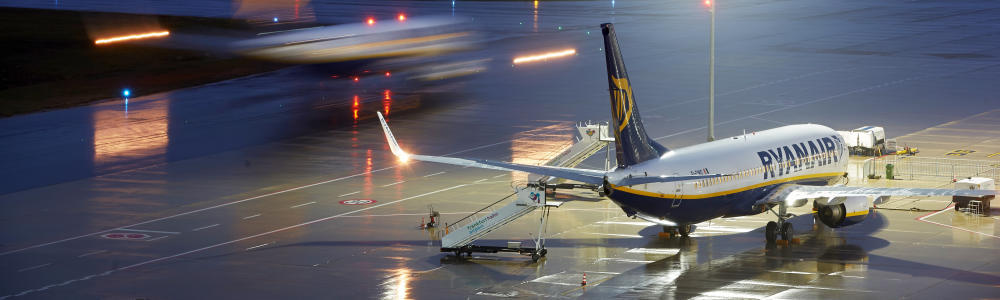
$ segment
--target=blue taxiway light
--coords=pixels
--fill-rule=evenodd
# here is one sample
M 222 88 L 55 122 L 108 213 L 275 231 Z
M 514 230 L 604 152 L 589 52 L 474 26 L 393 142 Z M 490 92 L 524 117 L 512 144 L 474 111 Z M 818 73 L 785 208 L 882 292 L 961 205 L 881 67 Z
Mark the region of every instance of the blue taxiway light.
M 273 20 L 274 23 L 278 23 L 278 17 L 274 17 Z
M 123 97 L 129 97 L 130 95 L 130 90 L 128 89 L 123 89 L 122 93 Z

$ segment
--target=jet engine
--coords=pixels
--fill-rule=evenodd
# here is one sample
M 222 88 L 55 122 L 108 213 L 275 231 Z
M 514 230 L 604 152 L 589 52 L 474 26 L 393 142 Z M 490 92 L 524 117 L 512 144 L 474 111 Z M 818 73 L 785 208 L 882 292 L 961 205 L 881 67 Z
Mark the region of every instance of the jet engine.
M 846 196 L 844 197 L 837 197 L 827 201 L 818 200 L 814 202 L 814 206 L 817 218 L 823 223 L 830 227 L 834 228 L 856 224 L 864 220 L 869 211 L 869 205 L 867 196 Z

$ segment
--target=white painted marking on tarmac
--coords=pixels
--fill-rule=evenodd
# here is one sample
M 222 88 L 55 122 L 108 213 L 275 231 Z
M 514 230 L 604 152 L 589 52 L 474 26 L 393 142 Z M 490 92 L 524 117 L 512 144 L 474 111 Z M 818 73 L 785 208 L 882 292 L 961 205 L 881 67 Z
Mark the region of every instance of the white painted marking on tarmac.
M 756 117 L 752 117 L 752 119 L 753 119 L 770 122 L 776 123 L 783 126 L 785 125 L 789 125 L 790 124 L 778 121 L 767 119 Z
M 357 194 L 361 192 L 362 191 L 357 191 L 353 192 L 340 195 L 337 197 L 341 197 Z
M 313 201 L 312 202 L 304 203 L 292 206 L 289 208 L 296 208 L 308 205 L 314 204 L 317 202 Z
M 422 274 L 432 272 L 437 270 L 443 268 L 443 266 L 439 266 L 428 270 L 420 271 L 415 271 L 411 273 L 419 274 Z
M 262 215 L 260 214 L 255 214 L 250 216 L 244 217 L 241 219 L 246 220 L 251 219 Z
M 0 256 L 55 244 L 90 236 L 102 234 L 118 230 L 125 228 L 138 226 L 182 216 L 217 208 L 254 200 L 289 192 L 307 188 L 319 185 L 342 180 L 360 176 L 389 169 L 396 168 L 392 166 L 371 171 L 342 177 L 284 190 L 235 201 L 195 210 L 190 211 L 165 217 L 158 218 L 126 226 L 119 227 L 92 233 L 81 235 L 51 242 L 31 246 L 19 249 L 7 251 L 0 254 Z
M 91 252 L 83 254 L 82 254 L 76 257 L 80 258 L 92 255 L 100 254 L 101 253 L 107 252 L 107 250 L 99 250 Z
M 387 187 L 399 184 L 406 182 L 405 180 L 403 181 L 401 181 L 385 185 L 380 186 L 382 187 Z
M 263 236 L 295 228 L 329 220 L 351 214 L 405 201 L 434 194 L 468 186 L 471 184 L 462 184 L 401 199 L 363 208 L 298 224 L 284 227 L 277 229 L 245 237 L 195 249 L 134 264 L 118 268 L 101 273 L 70 280 L 57 284 L 52 284 L 36 289 L 25 290 L 17 294 L 2 296 L 0 300 L 8 298 L 26 295 L 31 293 L 43 291 L 49 288 L 67 285 L 74 282 L 88 280 L 95 277 L 106 276 L 116 272 L 130 269 L 198 252 L 238 242 Z
M 595 259 L 595 263 L 606 262 L 606 261 L 622 263 L 637 263 L 641 264 L 652 263 L 655 261 L 645 260 L 637 260 L 621 258 L 600 258 L 596 260 Z
M 774 282 L 770 282 L 757 280 L 740 280 L 728 286 L 738 286 L 755 285 L 772 286 L 779 287 L 798 288 L 813 289 L 824 290 L 843 291 L 841 290 L 864 292 L 872 292 L 867 290 L 853 289 L 831 288 L 815 286 L 797 285 L 793 285 Z
M 215 227 L 221 225 L 219 224 L 214 224 L 210 225 L 193 229 L 192 231 L 199 231 L 201 230 L 210 228 Z
M 432 174 L 425 175 L 422 177 L 430 177 L 442 174 L 444 174 L 447 172 L 443 171 L 441 172 L 434 173 Z
M 128 228 L 123 228 L 118 230 L 124 231 L 143 232 L 153 233 L 170 234 L 180 234 L 180 232 L 161 231 L 149 230 L 132 229 Z
M 918 217 L 917 220 L 942 226 L 960 230 L 968 232 L 996 238 L 1000 238 L 1000 236 L 998 236 L 986 233 L 971 230 L 950 225 L 940 223 L 928 220 L 925 219 L 950 210 L 954 206 L 949 206 L 937 212 L 931 213 L 921 217 Z
M 488 180 L 485 178 L 484 179 L 480 179 L 473 182 L 475 183 L 479 183 Z
M 796 271 L 783 271 L 771 270 L 767 272 L 770 272 L 775 273 L 792 274 L 811 275 L 821 275 L 821 273 L 806 272 Z M 832 273 L 828 275 L 833 275 L 833 273 Z
M 679 249 L 655 248 L 633 248 L 626 251 L 626 253 L 648 254 L 669 255 L 675 255 L 679 253 Z
M 587 232 L 585 233 L 597 235 L 611 236 L 624 237 L 635 238 L 639 238 L 643 237 L 641 235 L 629 234 L 625 234 L 605 233 L 591 232 Z
M 45 263 L 47 264 L 43 264 L 25 268 L 20 269 L 16 272 L 23 272 L 32 270 L 37 269 L 51 265 L 53 263 Z
M 54 241 L 21 248 L 0 253 L 1 256 L 41 247 L 60 243 L 119 230 L 123 228 L 133 227 L 160 221 L 213 209 L 223 207 L 276 195 L 307 188 L 351 178 L 370 174 L 381 171 L 397 168 L 397 166 L 392 166 L 365 172 L 346 176 L 306 185 L 244 199 L 190 211 L 182 213 L 141 222 L 129 225 L 76 236 Z M 442 155 L 447 156 L 473 151 L 511 142 L 514 140 L 507 140 L 499 142 L 488 144 L 454 152 Z M 1 300 L 7 297 L 0 297 Z
M 357 218 L 378 217 L 387 217 L 410 216 L 427 216 L 429 213 L 400 213 L 398 214 L 391 214 L 365 215 L 343 216 L 343 218 Z M 476 212 L 450 212 L 446 213 L 441 211 L 440 215 L 466 215 L 471 214 Z M 482 214 L 486 214 L 488 212 L 482 212 Z
M 603 224 L 624 225 L 630 225 L 648 227 L 656 224 L 651 222 L 633 221 L 600 221 L 595 223 L 599 224 Z
M 499 174 L 501 175 L 494 176 L 491 178 L 496 178 L 508 175 L 506 174 Z
M 161 236 L 159 237 L 147 240 L 144 241 L 149 242 L 150 242 L 154 241 L 168 237 L 169 236 Z
M 266 243 L 264 244 L 263 244 L 247 248 L 246 249 L 247 251 L 262 247 L 266 246 L 272 243 Z
M 598 271 L 585 271 L 585 273 L 600 274 L 618 275 L 622 274 L 619 272 L 614 272 Z

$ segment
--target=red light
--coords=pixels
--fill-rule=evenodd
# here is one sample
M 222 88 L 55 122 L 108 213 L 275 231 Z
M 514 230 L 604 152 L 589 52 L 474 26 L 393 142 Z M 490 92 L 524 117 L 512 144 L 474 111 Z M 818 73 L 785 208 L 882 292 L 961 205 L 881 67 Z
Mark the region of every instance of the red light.
M 385 71 L 385 76 L 388 77 L 392 76 L 391 75 L 391 73 L 387 71 L 386 73 Z
M 353 79 L 354 82 L 359 82 L 359 77 L 355 76 Z
M 404 14 L 399 14 L 397 17 L 397 18 L 400 22 L 404 22 L 406 19 L 406 15 Z
M 375 24 L 375 19 L 370 17 L 366 20 L 367 25 L 372 26 Z
M 388 90 L 388 89 L 384 91 L 384 96 L 383 107 L 386 115 L 389 115 L 391 103 L 390 90 Z
M 354 108 L 358 108 L 359 106 L 359 97 L 358 95 L 354 95 L 353 100 L 353 104 Z
M 358 109 L 354 109 L 353 112 L 353 117 L 354 121 L 357 121 L 359 118 L 358 113 Z
M 710 7 L 712 6 L 712 4 L 711 0 L 705 0 L 704 2 L 705 6 Z

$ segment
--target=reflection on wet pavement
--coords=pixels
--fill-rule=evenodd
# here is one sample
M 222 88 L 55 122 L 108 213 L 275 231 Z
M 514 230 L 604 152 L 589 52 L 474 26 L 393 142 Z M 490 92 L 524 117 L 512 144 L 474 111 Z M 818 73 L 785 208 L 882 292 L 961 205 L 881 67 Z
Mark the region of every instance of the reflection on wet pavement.
M 145 101 L 139 103 L 131 102 L 132 109 L 130 113 L 128 103 L 119 107 L 106 105 L 100 109 L 95 109 L 93 115 L 93 135 L 94 161 L 96 165 L 108 164 L 139 159 L 145 159 L 142 165 L 148 165 L 165 162 L 165 156 L 169 139 L 169 98 Z

